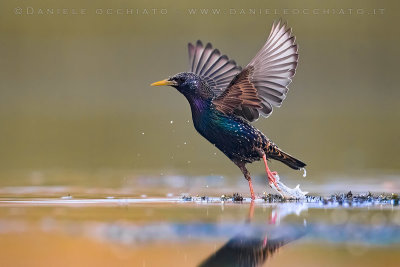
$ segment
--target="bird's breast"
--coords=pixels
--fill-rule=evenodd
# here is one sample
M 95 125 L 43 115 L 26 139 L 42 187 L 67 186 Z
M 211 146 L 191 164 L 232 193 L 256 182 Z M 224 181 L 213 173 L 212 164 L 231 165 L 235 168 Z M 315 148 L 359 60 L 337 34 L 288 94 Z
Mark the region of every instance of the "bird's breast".
M 255 151 L 255 147 L 260 147 L 262 142 L 260 136 L 260 132 L 254 127 L 242 120 L 233 116 L 226 115 L 218 111 L 208 110 L 210 111 L 205 111 L 193 120 L 196 129 L 201 135 L 227 155 L 230 158 L 241 158 L 245 157 L 250 158 L 258 156 Z

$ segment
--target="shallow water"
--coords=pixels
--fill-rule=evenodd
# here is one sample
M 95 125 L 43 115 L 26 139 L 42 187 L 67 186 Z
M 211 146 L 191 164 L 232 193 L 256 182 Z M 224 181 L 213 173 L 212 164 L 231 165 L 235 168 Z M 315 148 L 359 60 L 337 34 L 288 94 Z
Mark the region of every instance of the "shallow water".
M 157 198 L 143 196 L 138 198 L 114 197 L 78 198 L 67 195 L 55 198 L 40 198 L 26 192 L 24 195 L 3 197 L 0 201 L 0 266 L 208 266 L 304 266 L 375 266 L 383 264 L 394 267 L 400 259 L 398 252 L 400 247 L 400 208 L 387 202 L 369 202 L 351 206 L 334 203 L 306 202 L 269 203 L 259 198 L 253 203 L 247 198 L 242 202 L 222 201 L 218 198 L 193 198 L 187 202 L 176 196 Z

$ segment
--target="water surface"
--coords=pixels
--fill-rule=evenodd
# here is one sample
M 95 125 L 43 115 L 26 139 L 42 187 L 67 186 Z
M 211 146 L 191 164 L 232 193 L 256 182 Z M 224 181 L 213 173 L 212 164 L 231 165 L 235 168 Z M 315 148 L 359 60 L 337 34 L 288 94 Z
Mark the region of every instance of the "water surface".
M 318 202 L 267 203 L 261 198 L 252 203 L 246 197 L 242 202 L 234 203 L 230 200 L 222 201 L 214 196 L 206 199 L 194 198 L 187 202 L 176 196 L 157 198 L 142 197 L 136 198 L 103 197 L 99 198 L 77 198 L 67 195 L 56 198 L 38 198 L 26 194 L 22 197 L 12 197 L 2 198 L 0 202 L 0 266 L 108 266 L 112 265 L 125 266 L 289 266 L 302 266 L 377 266 L 384 263 L 394 267 L 400 258 L 397 252 L 400 247 L 400 208 L 387 202 L 378 203 L 370 202 L 352 206 L 333 203 L 324 205 Z

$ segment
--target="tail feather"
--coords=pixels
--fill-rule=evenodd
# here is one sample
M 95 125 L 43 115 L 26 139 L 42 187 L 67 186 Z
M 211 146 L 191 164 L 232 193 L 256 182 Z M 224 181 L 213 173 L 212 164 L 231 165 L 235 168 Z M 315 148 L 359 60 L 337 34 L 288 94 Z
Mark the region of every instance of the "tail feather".
M 276 145 L 271 142 L 272 143 L 269 143 L 265 152 L 267 153 L 267 157 L 277 160 L 285 164 L 293 169 L 298 170 L 305 167 L 307 165 L 306 164 L 290 155 L 280 149 Z

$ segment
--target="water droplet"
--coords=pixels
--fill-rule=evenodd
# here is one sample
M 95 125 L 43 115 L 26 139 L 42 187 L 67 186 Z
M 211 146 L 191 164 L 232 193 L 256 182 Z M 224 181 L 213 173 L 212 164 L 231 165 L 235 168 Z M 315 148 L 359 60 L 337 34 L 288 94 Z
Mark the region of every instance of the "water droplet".
M 182 143 L 185 145 L 188 143 L 186 142 Z
M 190 162 L 192 161 L 187 161 L 188 164 L 192 163 Z
M 142 132 L 142 136 L 143 135 L 146 133 Z
M 170 124 L 173 124 L 173 120 L 172 121 L 171 119 Z

